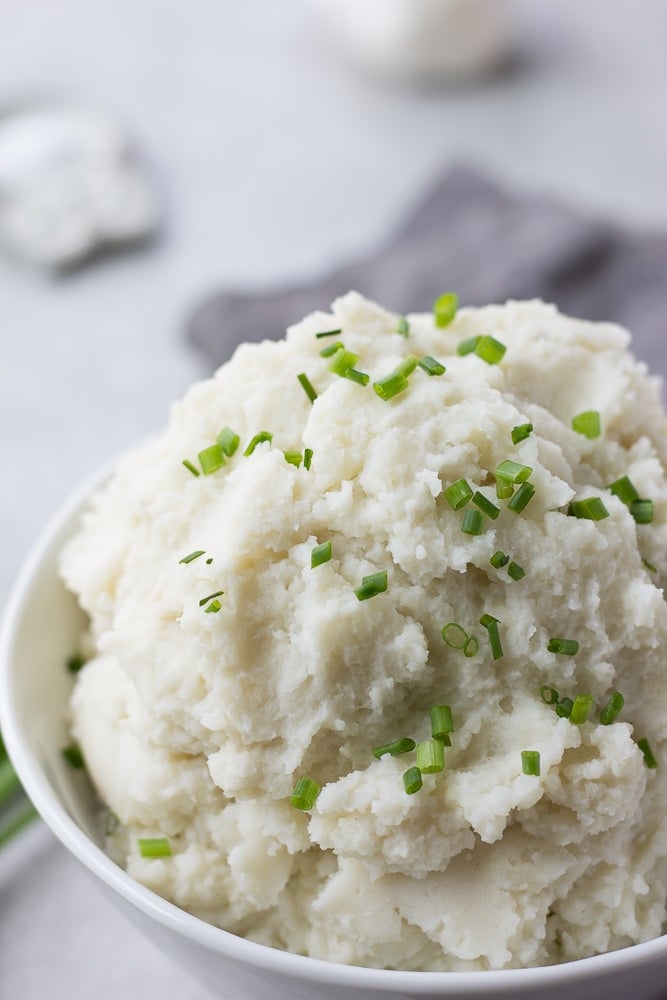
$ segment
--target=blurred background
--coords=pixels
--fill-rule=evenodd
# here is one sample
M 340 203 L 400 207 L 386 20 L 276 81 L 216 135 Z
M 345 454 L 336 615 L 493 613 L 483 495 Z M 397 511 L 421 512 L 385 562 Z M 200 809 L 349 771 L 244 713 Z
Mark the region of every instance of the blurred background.
M 667 6 L 659 0 L 303 0 L 215 0 L 166 4 L 151 0 L 0 0 L 0 451 L 2 455 L 0 605 L 4 603 L 31 542 L 55 507 L 93 468 L 163 424 L 169 404 L 195 379 L 211 372 L 216 351 L 206 342 L 217 313 L 205 312 L 207 333 L 194 345 L 203 306 L 237 292 L 222 338 L 251 326 L 256 337 L 281 335 L 268 309 L 253 312 L 253 297 L 308 287 L 318 305 L 319 281 L 342 268 L 363 293 L 369 260 L 377 260 L 438 183 L 455 169 L 480 172 L 491 189 L 510 193 L 521 221 L 549 207 L 544 242 L 563 214 L 574 242 L 589 234 L 652 268 L 653 293 L 667 265 L 667 59 Z M 210 1000 L 210 995 L 135 934 L 38 822 L 0 849 L 0 995 L 25 1000 L 111 998 Z M 489 260 L 481 253 L 479 283 L 469 280 L 469 302 L 487 286 Z M 630 292 L 644 280 L 633 263 L 621 271 Z M 637 349 L 655 361 L 662 349 L 653 325 L 654 349 Z M 528 276 L 521 293 L 542 294 Z M 623 319 L 610 299 L 608 319 Z M 447 208 L 440 223 L 447 242 Z M 456 261 L 456 245 L 442 258 Z M 443 272 L 441 291 L 452 284 Z

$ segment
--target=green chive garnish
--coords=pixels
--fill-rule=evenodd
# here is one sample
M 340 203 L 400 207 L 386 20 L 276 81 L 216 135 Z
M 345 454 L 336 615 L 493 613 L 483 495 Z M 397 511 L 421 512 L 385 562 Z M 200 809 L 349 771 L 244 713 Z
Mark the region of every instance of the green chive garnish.
M 469 338 L 459 343 L 457 347 L 457 353 L 460 357 L 474 352 L 481 338 L 482 337 L 478 335 L 471 338 Z
M 203 598 L 199 601 L 199 606 L 202 607 L 207 604 L 207 603 L 224 594 L 224 591 L 220 590 L 213 593 Z
M 634 501 L 639 499 L 639 494 L 627 475 L 624 475 L 607 487 L 610 492 L 615 495 L 624 503 L 629 505 Z
M 523 423 L 512 428 L 511 433 L 512 443 L 517 444 L 529 437 L 533 430 L 533 426 L 532 423 Z
M 600 716 L 600 723 L 603 725 L 610 725 L 615 721 L 624 706 L 624 699 L 622 694 L 618 691 L 614 691 L 609 700 L 602 710 Z
M 182 460 L 182 465 L 196 477 L 200 477 L 200 471 L 187 459 Z
M 344 345 L 340 340 L 330 345 L 328 345 L 319 352 L 320 356 L 325 358 L 332 357 L 340 349 L 344 349 Z
M 343 348 L 339 348 L 334 355 L 328 369 L 333 373 L 338 375 L 364 384 L 368 384 L 369 376 L 364 373 L 357 372 L 354 366 L 359 359 L 359 356 Z
M 447 645 L 451 648 L 459 650 L 463 649 L 468 638 L 468 633 L 457 623 L 451 622 L 443 626 L 441 634 L 443 639 Z
M 374 390 L 379 397 L 387 402 L 395 396 L 408 389 L 409 382 L 406 376 L 398 372 L 394 372 L 374 382 L 373 385 Z
M 418 363 L 421 368 L 430 376 L 440 376 L 446 372 L 445 366 L 430 356 L 423 356 Z
M 637 524 L 647 524 L 653 522 L 654 512 L 654 501 L 645 499 L 636 499 L 630 505 L 630 512 Z
M 307 811 L 312 809 L 321 790 L 320 784 L 307 777 L 300 777 L 295 784 L 290 800 L 291 805 L 300 810 Z
M 464 656 L 470 658 L 477 654 L 479 644 L 478 639 L 474 636 L 469 636 L 464 645 L 463 650 Z
M 205 550 L 197 550 L 190 553 L 181 559 L 179 560 L 179 564 L 188 564 L 198 558 L 204 554 Z
M 521 752 L 522 772 L 527 775 L 535 776 L 539 776 L 541 772 L 540 757 L 540 752 L 533 750 L 523 750 Z
M 265 431 L 260 431 L 253 437 L 244 452 L 245 457 L 252 455 L 255 449 L 260 443 L 272 441 L 272 433 Z
M 507 572 L 511 579 L 518 581 L 522 579 L 525 575 L 525 570 L 520 565 L 513 561 L 508 564 Z
M 138 838 L 138 846 L 141 857 L 146 858 L 160 858 L 172 856 L 172 850 L 168 838 Z
M 286 462 L 298 468 L 300 466 L 303 459 L 302 453 L 298 451 L 285 451 L 283 452 Z
M 592 695 L 589 694 L 585 695 L 580 695 L 575 698 L 569 715 L 569 719 L 573 724 L 580 725 L 586 722 L 590 711 L 594 703 L 594 699 Z
M 483 335 L 478 340 L 474 349 L 474 353 L 487 363 L 491 365 L 498 364 L 502 359 L 506 351 L 505 345 L 489 335 Z
M 565 638 L 554 638 L 549 639 L 547 646 L 547 650 L 553 653 L 571 656 L 576 655 L 579 649 L 579 641 Z
M 522 465 L 510 460 L 504 460 L 497 468 L 495 474 L 497 478 L 508 481 L 514 484 L 523 483 L 528 480 L 533 471 L 532 467 Z
M 331 560 L 332 556 L 332 544 L 331 539 L 327 541 L 317 545 L 311 550 L 311 568 L 315 568 Z
M 112 836 L 118 829 L 120 825 L 119 817 L 112 811 L 108 810 L 105 817 L 105 835 Z
M 571 425 L 573 430 L 589 439 L 594 439 L 600 436 L 601 428 L 600 415 L 598 411 L 590 410 L 592 411 L 585 411 L 572 418 Z
M 446 705 L 432 705 L 430 708 L 430 715 L 432 735 L 433 739 L 437 740 L 441 740 L 454 731 L 452 712 L 450 706 Z
M 484 513 L 494 521 L 498 516 L 501 510 L 479 491 L 473 493 L 472 502 Z
M 370 378 L 368 374 L 357 370 L 353 368 L 349 368 L 343 377 L 362 386 L 368 385 Z
M 62 755 L 74 769 L 84 769 L 85 764 L 82 752 L 80 748 L 75 742 L 62 749 Z
M 646 569 L 653 573 L 657 573 L 658 571 L 657 567 L 646 559 L 642 558 L 642 562 Z
M 413 766 L 404 772 L 403 777 L 404 788 L 407 794 L 413 794 L 420 790 L 422 786 L 422 775 L 419 767 Z
M 558 703 L 555 707 L 556 714 L 562 718 L 570 718 L 574 703 L 572 699 L 568 697 L 565 697 L 561 699 L 560 698 Z
M 422 774 L 437 773 L 443 770 L 444 766 L 444 748 L 443 743 L 439 740 L 432 739 L 418 742 L 416 746 L 416 763 L 418 768 Z
M 342 329 L 334 329 L 326 331 L 322 331 L 315 334 L 316 338 L 319 339 L 338 335 L 342 333 Z
M 224 454 L 228 457 L 232 457 L 238 448 L 240 443 L 240 436 L 230 428 L 226 426 L 218 435 L 217 442 L 220 446 Z
M 79 654 L 74 654 L 67 659 L 66 664 L 67 669 L 70 673 L 75 674 L 79 672 L 82 669 L 86 662 L 85 658 Z
M 554 705 L 558 703 L 559 699 L 559 694 L 556 689 L 548 685 L 542 685 L 540 688 L 540 694 L 543 701 L 549 705 Z
M 415 741 L 410 738 L 401 738 L 384 745 L 377 747 L 372 750 L 373 756 L 379 759 L 385 755 L 397 756 L 412 751 L 415 747 Z
M 494 568 L 499 569 L 505 567 L 509 563 L 510 559 L 509 555 L 507 555 L 500 550 L 497 550 L 490 558 L 490 563 Z
M 588 519 L 595 521 L 599 521 L 609 516 L 608 512 L 602 500 L 598 497 L 590 497 L 586 499 L 571 501 L 568 508 L 568 515 L 579 518 Z
M 312 405 L 316 399 L 318 395 L 312 384 L 305 373 L 299 373 L 297 378 Z
M 474 536 L 481 534 L 483 530 L 483 515 L 480 510 L 475 510 L 471 508 L 465 511 L 461 528 L 462 532 Z
M 396 332 L 404 337 L 408 337 L 410 330 L 409 322 L 406 318 L 401 316 L 397 321 Z
M 219 600 L 215 599 L 208 604 L 204 609 L 205 613 L 216 613 L 220 611 L 222 606 Z
M 649 742 L 647 738 L 642 738 L 637 741 L 637 745 L 643 754 L 645 765 L 650 769 L 655 769 L 658 765 L 657 759 L 655 757 Z
M 225 465 L 225 459 L 220 445 L 216 443 L 206 448 L 199 452 L 198 457 L 204 476 L 213 474 Z
M 313 450 L 309 448 L 305 448 L 304 450 L 303 465 L 306 470 L 310 470 L 313 456 Z
M 362 578 L 362 582 L 360 586 L 354 590 L 355 595 L 360 602 L 378 595 L 386 591 L 388 583 L 387 575 L 387 571 L 383 570 L 369 575 Z
M 494 660 L 500 659 L 504 655 L 498 628 L 499 620 L 488 614 L 484 614 L 480 619 L 480 623 L 487 631 L 492 655 Z
M 213 559 L 214 558 L 210 557 L 206 559 L 206 564 L 209 565 L 213 563 Z
M 509 481 L 498 478 L 496 481 L 496 495 L 498 499 L 508 499 L 512 497 L 514 492 L 514 485 Z
M 435 326 L 439 328 L 443 328 L 449 325 L 455 317 L 458 307 L 458 297 L 456 293 L 452 292 L 448 292 L 439 296 L 434 303 L 433 308 Z
M 533 497 L 536 489 L 532 483 L 526 482 L 521 484 L 517 491 L 509 501 L 508 508 L 516 513 L 521 513 Z
M 473 491 L 465 479 L 459 479 L 452 484 L 443 491 L 444 496 L 452 508 L 457 511 L 466 505 L 474 495 Z

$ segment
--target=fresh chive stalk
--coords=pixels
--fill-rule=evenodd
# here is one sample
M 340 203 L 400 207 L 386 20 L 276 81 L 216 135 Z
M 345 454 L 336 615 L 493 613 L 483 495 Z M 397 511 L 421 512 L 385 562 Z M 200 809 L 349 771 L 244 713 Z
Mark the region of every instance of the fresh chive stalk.
M 475 656 L 478 650 L 479 644 L 478 639 L 474 636 L 469 636 L 465 643 L 463 647 L 463 652 L 465 657 L 469 658 Z
M 444 766 L 444 746 L 441 740 L 431 739 L 422 742 L 418 742 L 416 746 L 416 763 L 418 768 L 422 774 L 437 773 L 443 770 Z
M 300 373 L 296 376 L 299 382 L 312 405 L 316 399 L 318 395 L 308 377 L 305 373 Z
M 636 499 L 630 505 L 630 512 L 632 516 L 637 524 L 647 524 L 653 522 L 654 512 L 654 501 L 646 499 Z
M 315 335 L 317 339 L 327 338 L 327 337 L 340 335 L 342 333 L 342 329 L 339 328 L 318 332 Z
M 601 433 L 601 424 L 599 411 L 592 410 L 585 411 L 573 417 L 571 423 L 572 429 L 576 432 L 592 440 L 598 438 Z
M 260 431 L 252 438 L 244 452 L 244 456 L 248 457 L 251 456 L 258 445 L 265 442 L 271 443 L 273 435 L 267 431 Z
M 499 620 L 488 614 L 484 614 L 480 619 L 480 623 L 487 631 L 492 655 L 494 660 L 502 658 L 504 654 L 498 628 Z
M 309 448 L 305 448 L 304 450 L 303 465 L 306 470 L 310 470 L 313 456 L 313 450 Z
M 418 363 L 420 368 L 421 368 L 430 376 L 440 376 L 446 372 L 445 366 L 430 356 L 423 356 Z
M 466 505 L 472 498 L 474 494 L 466 480 L 462 478 L 454 482 L 443 491 L 445 498 L 453 509 L 457 511 Z
M 540 752 L 533 750 L 522 750 L 521 754 L 522 770 L 523 774 L 533 776 L 539 776 L 541 772 Z
M 405 771 L 403 775 L 403 780 L 404 788 L 407 794 L 414 794 L 422 788 L 422 775 L 419 767 L 413 766 Z
M 200 476 L 200 471 L 187 459 L 182 460 L 182 464 L 187 470 L 191 472 L 193 476 L 198 477 Z
M 606 704 L 600 714 L 600 723 L 603 725 L 611 725 L 617 718 L 624 706 L 624 699 L 622 694 L 615 690 Z
M 153 859 L 173 856 L 170 843 L 168 839 L 164 837 L 158 838 L 138 838 L 138 846 L 141 857 Z
M 483 515 L 480 510 L 470 508 L 465 511 L 461 528 L 462 532 L 474 536 L 480 535 L 483 530 Z
M 220 601 L 217 599 L 213 599 L 204 609 L 205 613 L 218 613 L 221 609 L 222 606 Z
M 400 738 L 389 743 L 375 748 L 372 751 L 373 756 L 379 759 L 384 755 L 397 756 L 411 751 L 415 749 L 415 741 L 410 738 Z
M 361 585 L 354 590 L 355 595 L 360 602 L 369 599 L 386 591 L 388 584 L 387 571 L 383 570 L 363 577 Z
M 213 474 L 226 464 L 221 446 L 217 443 L 211 445 L 199 452 L 198 457 L 202 471 L 205 476 Z
M 477 345 L 482 337 L 478 335 L 473 337 L 465 339 L 464 341 L 460 342 L 457 348 L 457 354 L 460 356 L 465 356 L 471 353 L 474 353 Z
M 202 607 L 208 603 L 208 602 L 213 600 L 223 595 L 224 591 L 220 590 L 213 593 L 203 598 L 199 601 L 199 606 Z
M 311 551 L 311 568 L 315 568 L 331 560 L 332 556 L 332 544 L 331 539 L 315 546 Z
M 302 462 L 303 458 L 302 453 L 298 451 L 284 451 L 283 453 L 287 463 L 299 468 Z
M 497 478 L 508 481 L 514 484 L 526 483 L 533 471 L 532 467 L 526 466 L 511 460 L 504 460 L 497 468 L 495 474 Z
M 520 565 L 513 561 L 508 564 L 507 571 L 511 579 L 518 581 L 522 579 L 525 575 L 525 570 Z
M 340 349 L 344 349 L 344 345 L 341 341 L 337 341 L 332 344 L 328 345 L 319 352 L 320 356 L 324 358 L 332 357 Z
M 85 658 L 80 654 L 74 654 L 68 658 L 66 662 L 66 666 L 69 673 L 76 674 L 82 669 L 86 662 Z
M 205 554 L 205 550 L 195 550 L 179 560 L 179 564 L 188 564 L 201 556 Z
M 516 513 L 521 513 L 526 507 L 534 495 L 535 491 L 534 485 L 530 482 L 526 482 L 521 484 L 516 492 L 509 501 L 508 508 Z
M 496 550 L 490 558 L 489 562 L 494 568 L 499 569 L 505 567 L 510 561 L 510 557 L 500 550 Z
M 479 491 L 476 491 L 472 498 L 472 502 L 484 513 L 494 521 L 498 516 L 501 510 L 494 504 L 483 494 Z
M 533 430 L 533 423 L 523 423 L 512 428 L 511 433 L 511 437 L 513 444 L 517 444 L 529 437 Z
M 568 515 L 583 519 L 587 519 L 595 521 L 599 521 L 609 516 L 609 514 L 602 500 L 596 496 L 580 500 L 571 501 L 568 508 Z
M 80 770 L 85 768 L 85 761 L 80 747 L 76 743 L 72 743 L 63 749 L 62 750 L 62 755 L 74 769 Z
M 547 646 L 548 651 L 556 654 L 572 656 L 576 655 L 579 650 L 579 642 L 573 639 L 553 637 L 549 639 Z
M 636 742 L 643 755 L 646 767 L 650 769 L 654 769 L 658 767 L 658 762 L 654 755 L 653 751 L 647 738 L 640 738 Z
M 400 335 L 404 337 L 409 337 L 410 327 L 409 322 L 405 316 L 400 316 L 397 321 L 396 332 Z
M 240 443 L 240 436 L 227 426 L 218 434 L 217 442 L 221 448 L 224 455 L 228 457 L 232 457 L 238 448 Z
M 512 498 L 514 491 L 514 484 L 509 481 L 498 478 L 496 481 L 496 495 L 498 499 L 507 499 Z
M 555 707 L 556 714 L 560 717 L 569 719 L 570 718 L 574 703 L 572 699 L 568 697 L 564 697 L 560 699 Z
M 483 335 L 478 339 L 473 352 L 488 364 L 493 365 L 499 364 L 506 352 L 506 346 L 490 335 Z
M 466 642 L 469 637 L 465 629 L 457 623 L 449 622 L 442 629 L 442 637 L 446 644 L 451 648 L 459 650 L 463 650 Z
M 642 562 L 645 567 L 649 572 L 653 573 L 657 573 L 658 571 L 657 567 L 646 559 L 642 557 Z
M 544 702 L 549 705 L 556 705 L 559 700 L 559 693 L 554 687 L 547 685 L 542 685 L 540 688 L 540 694 L 543 701 Z
M 621 501 L 629 506 L 634 501 L 639 499 L 639 493 L 627 475 L 624 475 L 607 487 L 610 492 L 618 497 Z
M 449 325 L 455 317 L 458 307 L 458 297 L 456 293 L 452 292 L 446 292 L 438 297 L 434 302 L 433 309 L 435 326 L 439 328 L 443 328 Z
M 570 721 L 574 724 L 580 725 L 586 722 L 594 701 L 593 695 L 587 694 L 575 697 L 569 716 Z
M 304 811 L 308 811 L 312 809 L 321 790 L 320 784 L 307 777 L 300 777 L 295 784 L 290 800 L 290 804 L 296 808 Z
M 454 730 L 453 720 L 451 707 L 447 705 L 432 705 L 429 711 L 430 715 L 432 736 L 434 740 L 441 740 L 450 735 Z

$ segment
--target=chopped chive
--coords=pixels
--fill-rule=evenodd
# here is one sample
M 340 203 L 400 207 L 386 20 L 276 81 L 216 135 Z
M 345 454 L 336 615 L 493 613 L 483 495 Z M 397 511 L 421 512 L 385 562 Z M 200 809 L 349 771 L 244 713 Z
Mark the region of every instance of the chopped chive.
M 492 655 L 494 660 L 500 659 L 504 655 L 498 628 L 499 620 L 488 614 L 484 614 L 480 619 L 480 623 L 487 631 Z
M 508 499 L 512 497 L 514 492 L 514 484 L 506 480 L 498 478 L 496 481 L 496 495 L 498 499 Z
M 316 399 L 318 395 L 308 377 L 305 373 L 299 373 L 297 378 L 312 405 Z
M 511 460 L 505 460 L 497 467 L 495 477 L 516 484 L 523 483 L 528 480 L 533 471 L 532 467 L 526 466 L 515 462 Z
M 443 639 L 447 645 L 451 648 L 459 650 L 463 650 L 469 634 L 457 623 L 451 622 L 443 626 L 441 634 Z
M 374 390 L 381 399 L 387 401 L 409 388 L 409 380 L 402 374 L 398 372 L 394 372 L 374 382 L 373 385 Z
M 554 705 L 558 703 L 559 699 L 559 693 L 554 687 L 547 685 L 542 685 L 540 688 L 540 694 L 543 701 L 544 702 L 549 705 Z
M 520 565 L 513 561 L 508 564 L 507 571 L 511 579 L 518 581 L 522 579 L 525 575 L 525 570 Z
M 506 346 L 496 339 L 489 335 L 483 335 L 478 340 L 474 349 L 474 353 L 487 363 L 491 365 L 498 364 L 502 359 L 506 351 Z
M 418 768 L 422 774 L 437 773 L 443 770 L 444 766 L 444 747 L 442 741 L 435 739 L 431 739 L 422 742 L 418 742 L 416 746 L 416 763 Z
M 312 809 L 321 790 L 320 784 L 307 777 L 300 777 L 295 784 L 290 800 L 290 804 L 296 808 L 305 811 Z
M 372 749 L 372 755 L 378 759 L 385 755 L 396 756 L 412 751 L 415 747 L 415 741 L 410 738 L 401 738 L 384 745 Z
M 313 456 L 313 450 L 309 448 L 305 448 L 304 451 L 303 465 L 306 470 L 310 470 Z
M 220 611 L 222 606 L 219 600 L 215 599 L 208 604 L 204 609 L 205 613 L 216 613 Z
M 461 532 L 474 536 L 480 535 L 483 530 L 483 515 L 480 510 L 470 509 L 465 511 L 461 528 Z
M 643 754 L 645 765 L 650 769 L 655 769 L 658 765 L 657 759 L 655 757 L 649 742 L 647 738 L 642 738 L 636 741 L 637 745 Z
M 474 636 L 469 636 L 464 645 L 463 650 L 464 656 L 468 658 L 473 657 L 477 653 L 479 645 L 478 639 Z
M 500 550 L 497 550 L 490 558 L 489 562 L 494 568 L 499 569 L 505 567 L 509 563 L 510 559 L 509 555 L 507 555 Z
M 462 478 L 456 481 L 443 491 L 445 498 L 453 509 L 457 511 L 466 505 L 474 495 L 473 491 L 465 479 Z
M 409 322 L 406 317 L 400 316 L 397 321 L 396 332 L 402 336 L 407 337 L 409 336 L 410 328 Z
M 445 366 L 430 356 L 423 356 L 418 363 L 421 368 L 430 376 L 440 376 L 446 372 Z
M 536 489 L 532 483 L 526 482 L 521 484 L 517 491 L 509 501 L 508 508 L 516 513 L 521 513 L 533 497 Z
M 217 435 L 217 442 L 220 446 L 224 454 L 228 457 L 232 457 L 238 448 L 240 443 L 240 436 L 227 426 Z
M 602 500 L 598 497 L 590 497 L 586 499 L 571 501 L 568 508 L 568 515 L 576 517 L 595 521 L 599 521 L 609 516 L 608 512 Z
M 362 582 L 360 586 L 354 590 L 355 595 L 360 602 L 378 595 L 386 591 L 388 583 L 387 576 L 387 571 L 383 570 L 369 575 L 362 578 Z
M 344 345 L 341 340 L 330 345 L 328 345 L 319 352 L 320 356 L 326 358 L 331 357 L 340 349 L 344 349 Z
M 434 319 L 436 327 L 443 328 L 449 325 L 455 317 L 458 307 L 458 297 L 456 293 L 452 292 L 448 292 L 439 296 L 435 301 L 433 307 Z
M 606 487 L 611 493 L 615 495 L 624 503 L 629 505 L 634 501 L 639 499 L 639 494 L 628 476 L 624 475 L 610 485 Z
M 522 750 L 521 754 L 522 770 L 523 774 L 533 776 L 539 776 L 541 772 L 540 752 L 533 750 Z
M 553 653 L 571 656 L 576 655 L 579 650 L 579 641 L 565 638 L 550 638 L 547 645 L 547 650 Z
M 407 377 L 413 373 L 419 363 L 419 359 L 414 354 L 408 354 L 396 367 L 395 371 Z
M 252 455 L 256 447 L 261 443 L 267 442 L 271 444 L 273 435 L 267 431 L 260 431 L 253 437 L 244 452 L 245 457 Z
M 112 811 L 108 809 L 105 819 L 105 833 L 107 836 L 111 836 L 116 832 L 120 825 L 119 817 Z
M 636 523 L 641 524 L 652 523 L 654 515 L 654 501 L 645 499 L 636 499 L 630 505 L 630 512 Z
M 501 510 L 494 504 L 483 494 L 479 490 L 473 494 L 472 502 L 482 511 L 493 520 L 497 518 Z
M 560 699 L 555 707 L 556 714 L 562 718 L 570 718 L 574 703 L 572 699 L 568 697 L 564 697 Z
M 206 564 L 209 565 L 213 563 L 213 559 L 214 558 L 210 557 L 206 559 Z
M 454 731 L 453 719 L 451 707 L 447 705 L 432 705 L 429 710 L 430 715 L 432 735 L 433 739 L 440 740 Z
M 311 550 L 311 568 L 315 568 L 331 560 L 332 556 L 332 544 L 331 539 L 327 541 L 317 545 Z
M 457 347 L 457 353 L 460 357 L 474 352 L 481 338 L 482 337 L 478 335 L 471 338 L 469 338 L 459 343 Z
M 203 598 L 199 601 L 199 606 L 202 607 L 210 601 L 224 594 L 224 591 L 220 590 L 213 593 Z
M 66 664 L 68 672 L 75 674 L 79 672 L 82 669 L 86 662 L 85 658 L 79 654 L 74 654 L 67 659 Z
M 590 439 L 594 439 L 600 436 L 601 428 L 600 415 L 598 411 L 593 410 L 589 411 L 585 411 L 573 417 L 571 423 L 572 429 L 576 432 Z
M 333 373 L 345 377 L 350 368 L 351 370 L 359 359 L 358 355 L 345 349 L 344 347 L 340 347 L 335 353 L 328 369 Z
M 512 428 L 511 433 L 512 443 L 517 444 L 529 437 L 533 430 L 533 423 L 523 423 Z
M 588 694 L 575 697 L 569 716 L 570 721 L 574 724 L 580 725 L 586 722 L 589 713 L 594 703 L 594 699 L 592 695 Z
M 342 333 L 342 329 L 338 328 L 339 329 L 335 329 L 324 331 L 319 332 L 315 334 L 316 338 L 319 339 L 338 335 Z
M 196 477 L 200 477 L 200 471 L 187 459 L 182 460 L 182 465 Z
M 198 457 L 202 471 L 205 476 L 213 474 L 226 464 L 222 449 L 220 445 L 216 443 L 206 448 L 199 452 Z
M 285 451 L 283 452 L 286 462 L 298 468 L 300 466 L 303 459 L 302 453 L 298 451 Z
M 600 716 L 600 723 L 603 725 L 610 725 L 615 721 L 624 706 L 624 699 L 622 694 L 618 691 L 614 691 L 609 700 L 602 710 Z
M 172 856 L 172 851 L 169 840 L 163 837 L 161 838 L 138 838 L 138 846 L 141 857 L 146 858 L 160 858 Z
M 345 373 L 344 377 L 351 381 L 364 386 L 368 385 L 370 378 L 369 374 L 357 370 L 353 368 L 349 368 Z
M 62 755 L 74 769 L 84 769 L 85 767 L 84 757 L 80 748 L 76 743 L 72 743 L 68 746 L 62 749 Z
M 179 564 L 188 564 L 198 558 L 205 553 L 205 550 L 197 550 L 190 553 L 181 559 L 179 560 Z
M 420 790 L 422 786 L 422 775 L 419 767 L 413 766 L 404 772 L 403 779 L 404 788 L 407 794 L 413 794 Z
M 653 573 L 657 573 L 658 571 L 657 567 L 646 559 L 642 558 L 642 563 L 649 571 Z

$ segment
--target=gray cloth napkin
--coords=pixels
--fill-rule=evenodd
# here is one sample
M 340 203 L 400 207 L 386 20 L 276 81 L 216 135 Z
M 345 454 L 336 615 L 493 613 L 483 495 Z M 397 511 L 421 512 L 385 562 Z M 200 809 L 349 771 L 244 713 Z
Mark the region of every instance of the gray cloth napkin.
M 667 234 L 630 231 L 597 219 L 586 218 L 553 201 L 539 197 L 525 197 L 506 192 L 473 171 L 461 168 L 443 176 L 391 239 L 366 258 L 355 261 L 308 285 L 258 294 L 241 294 L 223 291 L 213 295 L 193 313 L 187 334 L 215 366 L 227 359 L 239 342 L 283 336 L 285 328 L 316 308 L 327 308 L 334 298 L 352 288 L 398 312 L 427 311 L 442 291 L 456 290 L 462 304 L 477 305 L 514 298 L 539 298 L 556 303 L 562 311 L 579 317 L 620 322 L 634 333 L 634 352 L 655 371 L 667 375 Z

